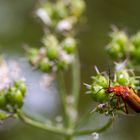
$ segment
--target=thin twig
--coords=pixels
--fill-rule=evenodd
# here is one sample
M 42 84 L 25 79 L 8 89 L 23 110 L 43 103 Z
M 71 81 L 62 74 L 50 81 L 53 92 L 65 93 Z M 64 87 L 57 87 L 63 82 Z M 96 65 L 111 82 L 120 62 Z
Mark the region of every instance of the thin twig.
M 100 133 L 104 131 L 110 127 L 114 120 L 114 118 L 110 118 L 109 120 L 103 127 L 96 129 L 82 130 L 80 130 L 74 133 L 76 134 L 73 135 L 80 136 L 85 135 L 89 135 L 93 133 L 94 132 Z
M 64 77 L 62 73 L 58 72 L 57 75 L 58 88 L 59 88 L 60 95 L 62 106 L 63 114 L 64 122 L 67 127 L 68 123 L 68 113 L 67 107 L 67 103 L 66 99 L 67 101 L 67 96 L 66 92 L 65 85 Z
M 72 95 L 74 99 L 74 104 L 73 105 L 76 111 L 78 110 L 79 97 L 80 93 L 80 68 L 79 55 L 77 51 L 75 53 L 75 61 L 73 62 L 72 69 Z
M 21 111 L 19 111 L 18 109 L 17 114 L 19 118 L 20 119 L 25 123 L 32 126 L 42 129 L 46 130 L 47 131 L 51 132 L 65 136 L 72 134 L 71 133 L 71 131 L 67 130 L 68 129 L 58 127 L 51 124 L 49 124 L 42 122 L 38 122 L 37 120 L 33 120 L 33 119 L 27 116 Z

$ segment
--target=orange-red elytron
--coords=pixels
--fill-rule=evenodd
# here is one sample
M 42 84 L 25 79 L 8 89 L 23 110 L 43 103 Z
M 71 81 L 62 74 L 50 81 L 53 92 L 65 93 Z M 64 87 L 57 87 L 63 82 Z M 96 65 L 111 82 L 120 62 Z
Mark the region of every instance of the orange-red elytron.
M 127 114 L 128 112 L 126 104 L 128 104 L 128 106 L 132 108 L 135 112 L 140 113 L 140 98 L 135 92 L 133 89 L 133 88 L 126 86 L 119 85 L 119 86 L 110 87 L 106 89 L 106 93 L 114 93 L 118 98 L 118 107 L 119 109 L 120 99 L 121 97 L 125 105 L 125 110 L 124 110 Z

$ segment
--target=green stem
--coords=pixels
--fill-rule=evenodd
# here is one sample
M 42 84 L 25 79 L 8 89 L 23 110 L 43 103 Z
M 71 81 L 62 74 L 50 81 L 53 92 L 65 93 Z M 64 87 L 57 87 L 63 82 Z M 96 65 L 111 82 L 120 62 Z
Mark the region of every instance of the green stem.
M 79 59 L 78 52 L 75 53 L 75 58 L 73 63 L 72 66 L 72 91 L 70 97 L 71 98 L 73 99 L 68 103 L 67 107 L 68 115 L 68 128 L 72 129 L 74 130 L 77 118 L 78 110 L 79 95 L 80 91 L 80 64 Z
M 80 68 L 79 55 L 77 50 L 75 53 L 75 60 L 72 66 L 72 79 L 73 77 L 72 82 L 72 95 L 74 98 L 75 102 L 74 103 L 74 107 L 76 111 L 78 107 L 79 98 L 80 90 Z
M 73 132 L 74 131 L 70 129 L 57 127 L 49 124 L 49 125 L 43 122 L 39 122 L 36 120 L 32 120 L 34 119 L 30 118 L 27 116 L 22 112 L 18 110 L 17 113 L 18 117 L 25 123 L 32 126 L 45 130 L 49 132 L 52 132 L 57 134 L 62 135 L 66 137 L 66 140 L 73 140 L 74 136 L 90 135 L 91 134 L 94 132 L 100 133 L 105 131 L 106 129 L 110 127 L 114 120 L 114 118 L 110 118 L 110 120 L 102 127 L 98 129 L 81 130 Z
M 110 127 L 114 120 L 114 118 L 110 118 L 109 120 L 103 127 L 96 129 L 92 130 L 94 129 L 84 130 L 82 130 L 76 131 L 74 135 L 79 136 L 85 135 L 89 135 L 93 133 L 94 132 L 100 133 L 103 132 Z
M 67 104 L 67 100 L 66 102 L 67 98 L 65 86 L 65 83 L 63 75 L 61 72 L 58 72 L 57 75 L 58 86 L 60 94 L 61 101 L 62 105 L 63 114 L 64 122 L 67 127 L 68 123 L 68 115 Z
M 66 140 L 73 140 L 74 137 L 71 135 L 69 136 L 67 136 Z
M 68 106 L 67 104 L 68 118 L 68 128 L 74 129 L 76 120 L 77 119 L 78 105 L 79 100 L 80 84 L 80 65 L 79 61 L 78 52 L 76 52 L 74 57 L 75 57 L 74 61 L 72 65 L 72 91 L 70 97 L 71 99 L 72 97 L 72 102 L 69 102 Z
M 43 129 L 47 131 L 51 132 L 65 136 L 67 136 L 71 134 L 71 132 L 64 128 L 60 128 L 49 124 L 49 125 L 43 122 L 39 122 L 36 120 L 32 120 L 34 119 L 30 118 L 23 113 L 24 112 L 18 111 L 17 110 L 17 114 L 20 119 L 25 123 L 38 128 Z

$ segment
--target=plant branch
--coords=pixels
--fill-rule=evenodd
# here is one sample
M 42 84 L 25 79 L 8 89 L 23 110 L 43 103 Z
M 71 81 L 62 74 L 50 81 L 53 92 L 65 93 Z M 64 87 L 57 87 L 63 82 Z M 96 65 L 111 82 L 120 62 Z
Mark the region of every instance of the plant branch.
M 67 127 L 68 123 L 68 116 L 67 103 L 66 99 L 67 99 L 66 91 L 65 87 L 65 83 L 63 75 L 63 73 L 59 72 L 58 71 L 57 75 L 58 89 L 59 87 L 60 96 L 62 105 L 63 113 L 64 122 Z
M 43 122 L 38 122 L 37 120 L 33 120 L 33 119 L 27 116 L 21 111 L 20 112 L 18 109 L 17 114 L 19 118 L 20 119 L 25 123 L 32 126 L 42 129 L 46 130 L 47 131 L 51 132 L 65 136 L 67 136 L 71 134 L 71 131 L 64 128 L 62 128 L 48 124 L 47 124 Z
M 82 130 L 76 131 L 74 135 L 79 136 L 85 135 L 89 135 L 93 133 L 94 132 L 100 133 L 103 132 L 110 127 L 114 120 L 114 118 L 110 118 L 109 120 L 103 127 L 96 129 L 92 130 L 94 129 L 84 130 Z
M 72 69 L 72 96 L 73 96 L 75 101 L 74 104 L 74 108 L 77 110 L 79 100 L 80 88 L 80 68 L 79 55 L 77 50 L 76 49 L 75 56 L 75 61 L 73 62 Z
M 71 135 L 70 135 L 66 137 L 66 140 L 73 140 L 74 137 Z

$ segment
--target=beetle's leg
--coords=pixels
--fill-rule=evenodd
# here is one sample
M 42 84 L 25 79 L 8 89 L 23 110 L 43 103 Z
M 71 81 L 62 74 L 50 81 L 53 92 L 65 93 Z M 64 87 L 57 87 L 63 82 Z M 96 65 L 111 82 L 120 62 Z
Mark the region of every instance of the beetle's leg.
M 117 101 L 118 107 L 119 110 L 120 108 L 120 98 L 119 96 Z
M 123 100 L 124 104 L 124 111 L 127 115 L 128 113 L 128 111 L 126 102 Z

